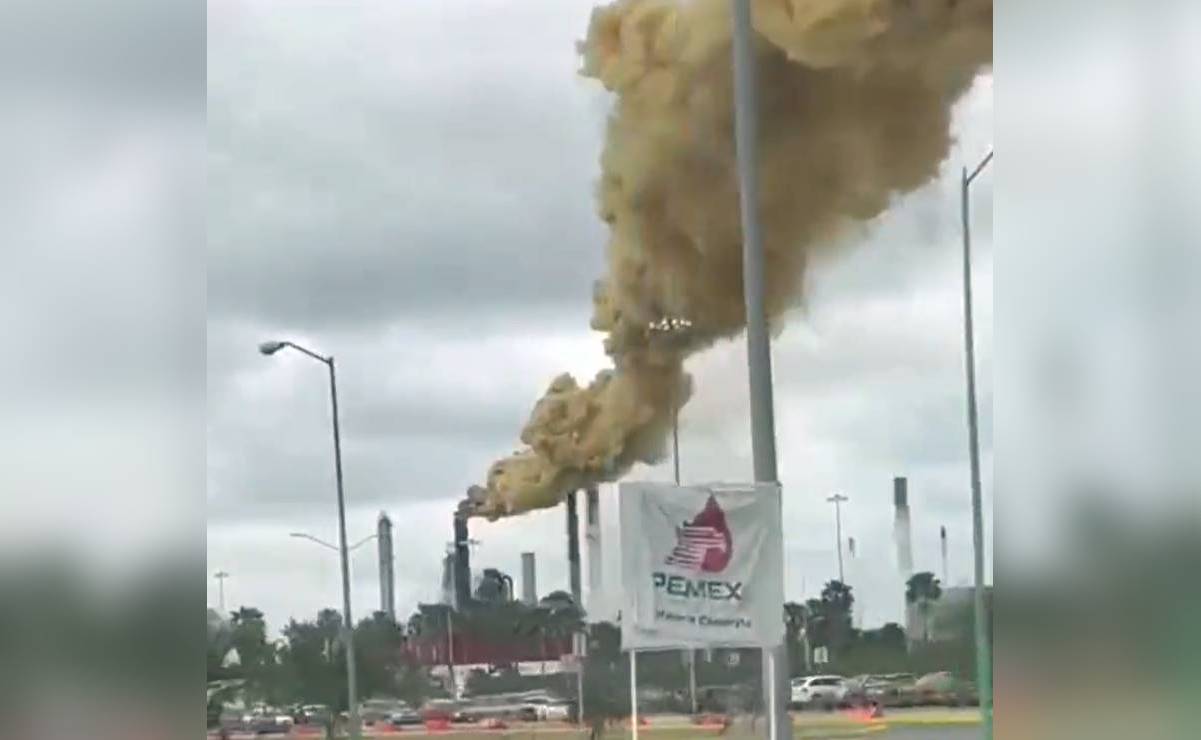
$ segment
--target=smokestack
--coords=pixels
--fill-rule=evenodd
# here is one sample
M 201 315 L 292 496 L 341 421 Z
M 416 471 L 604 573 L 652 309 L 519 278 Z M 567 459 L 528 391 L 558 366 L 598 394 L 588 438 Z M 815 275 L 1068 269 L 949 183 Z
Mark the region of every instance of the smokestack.
M 535 554 L 532 552 L 523 552 L 521 555 L 522 567 L 522 601 L 529 606 L 535 606 L 538 599 L 536 581 L 536 569 Z
M 461 608 L 471 601 L 471 576 L 468 527 L 466 514 L 456 512 L 453 522 L 454 561 L 453 565 L 454 589 L 456 608 Z
M 566 497 L 567 516 L 566 520 L 567 530 L 570 589 L 571 595 L 577 606 L 582 605 L 580 559 L 580 552 L 578 528 L 577 498 L 574 491 Z
M 948 549 L 947 532 L 945 526 L 940 526 L 940 547 L 942 567 L 942 579 L 944 585 L 949 586 L 948 569 Z
M 905 581 L 913 574 L 913 562 L 911 540 L 910 512 L 907 494 L 907 479 L 903 477 L 894 477 L 894 503 L 895 511 L 894 534 L 897 550 L 897 566 L 901 576 Z
M 603 565 L 602 557 L 599 506 L 599 490 L 595 485 L 586 489 L 586 515 L 585 534 L 587 553 L 588 575 L 588 607 L 595 611 L 598 606 L 598 598 L 602 591 Z
M 445 555 L 443 559 L 443 568 L 441 586 L 442 600 L 442 604 L 452 607 L 456 605 L 457 596 L 453 585 L 455 580 L 454 571 L 455 556 L 453 552 Z
M 392 534 L 392 522 L 385 512 L 380 512 L 377 528 L 380 589 L 380 611 L 384 612 L 392 621 L 396 622 L 394 583 L 394 560 Z

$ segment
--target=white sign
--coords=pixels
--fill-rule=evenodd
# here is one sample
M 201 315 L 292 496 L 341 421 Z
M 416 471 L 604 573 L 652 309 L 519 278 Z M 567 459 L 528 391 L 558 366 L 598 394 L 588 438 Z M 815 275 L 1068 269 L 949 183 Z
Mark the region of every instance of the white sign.
M 677 647 L 771 647 L 781 644 L 784 636 L 782 559 L 783 554 L 778 484 L 716 484 L 679 487 L 660 483 L 622 483 L 619 488 L 622 573 L 622 637 L 624 649 L 659 649 Z

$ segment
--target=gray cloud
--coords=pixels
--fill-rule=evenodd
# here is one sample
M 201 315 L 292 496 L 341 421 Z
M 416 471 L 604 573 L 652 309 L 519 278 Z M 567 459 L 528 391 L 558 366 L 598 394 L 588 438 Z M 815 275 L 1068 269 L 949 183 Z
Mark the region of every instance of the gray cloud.
M 452 29 L 413 28 L 413 18 L 400 19 L 385 38 L 373 26 L 379 19 L 344 20 L 297 38 L 292 23 L 268 17 L 219 39 L 210 72 L 210 306 L 216 316 L 255 314 L 266 321 L 299 323 L 307 327 L 380 323 L 418 313 L 472 317 L 485 306 L 490 313 L 535 310 L 551 312 L 576 305 L 601 270 L 604 233 L 594 215 L 591 197 L 603 118 L 590 116 L 598 90 L 584 90 L 571 65 L 547 68 L 545 59 L 514 49 L 504 21 L 491 33 L 480 19 L 459 18 Z M 441 47 L 435 39 L 464 31 L 476 47 Z M 563 37 L 563 50 L 570 51 L 571 37 Z M 369 53 L 357 44 L 374 41 Z

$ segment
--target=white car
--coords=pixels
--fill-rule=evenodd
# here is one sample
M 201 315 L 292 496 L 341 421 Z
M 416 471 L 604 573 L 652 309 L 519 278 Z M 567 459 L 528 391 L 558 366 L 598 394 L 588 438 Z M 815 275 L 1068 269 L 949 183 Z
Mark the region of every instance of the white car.
M 571 714 L 571 705 L 564 702 L 550 702 L 543 704 L 535 704 L 535 709 L 538 719 L 542 721 L 555 721 L 564 722 L 569 721 Z
M 242 730 L 254 732 L 257 734 L 286 733 L 290 731 L 294 723 L 293 718 L 289 715 L 278 712 L 274 709 L 260 706 L 248 713 L 241 715 Z
M 836 707 L 845 701 L 847 693 L 847 688 L 844 677 L 828 675 L 826 676 L 812 676 L 793 679 L 791 685 L 791 704 L 796 707 L 815 706 Z

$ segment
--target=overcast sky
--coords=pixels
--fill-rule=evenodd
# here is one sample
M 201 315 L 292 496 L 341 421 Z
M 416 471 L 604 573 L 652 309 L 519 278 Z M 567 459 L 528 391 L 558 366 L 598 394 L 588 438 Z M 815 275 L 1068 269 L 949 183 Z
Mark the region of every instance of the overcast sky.
M 287 535 L 299 530 L 334 542 L 336 525 L 327 382 L 323 366 L 295 353 L 263 358 L 254 348 L 264 338 L 288 338 L 338 358 L 349 538 L 370 535 L 381 510 L 395 520 L 398 611 L 436 597 L 452 506 L 496 457 L 511 451 L 532 404 L 555 374 L 566 369 L 586 378 L 606 365 L 599 336 L 588 331 L 591 283 L 602 271 L 605 233 L 594 212 L 592 195 L 608 99 L 596 84 L 577 77 L 574 43 L 586 31 L 589 0 L 358 2 L 232 2 L 209 2 L 208 425 L 208 571 L 227 570 L 227 606 L 259 606 L 275 628 L 339 602 L 337 554 Z M 812 598 L 836 572 L 831 492 L 845 493 L 844 534 L 856 538 L 859 557 L 847 567 L 868 626 L 902 618 L 892 539 L 892 477 L 909 476 L 916 567 L 939 572 L 938 526 L 950 532 L 950 584 L 966 583 L 971 573 L 969 485 L 964 397 L 958 177 L 993 145 L 992 78 L 982 78 L 956 111 L 957 144 L 940 180 L 903 200 L 841 253 L 810 272 L 808 300 L 774 345 L 779 461 L 785 500 L 786 596 Z M 738 339 L 690 361 L 698 392 L 681 417 L 682 470 L 685 481 L 742 480 L 751 475 L 744 343 Z M 540 590 L 567 586 L 562 508 L 496 523 L 474 523 L 475 564 L 499 567 L 519 578 L 519 552 L 537 552 Z M 973 189 L 978 370 L 987 509 L 992 495 L 992 175 L 986 171 Z M 372 546 L 353 554 L 354 605 L 360 617 L 378 607 L 377 567 Z M 630 478 L 669 480 L 667 465 L 632 470 Z M 209 579 L 209 603 L 217 605 L 216 583 Z

